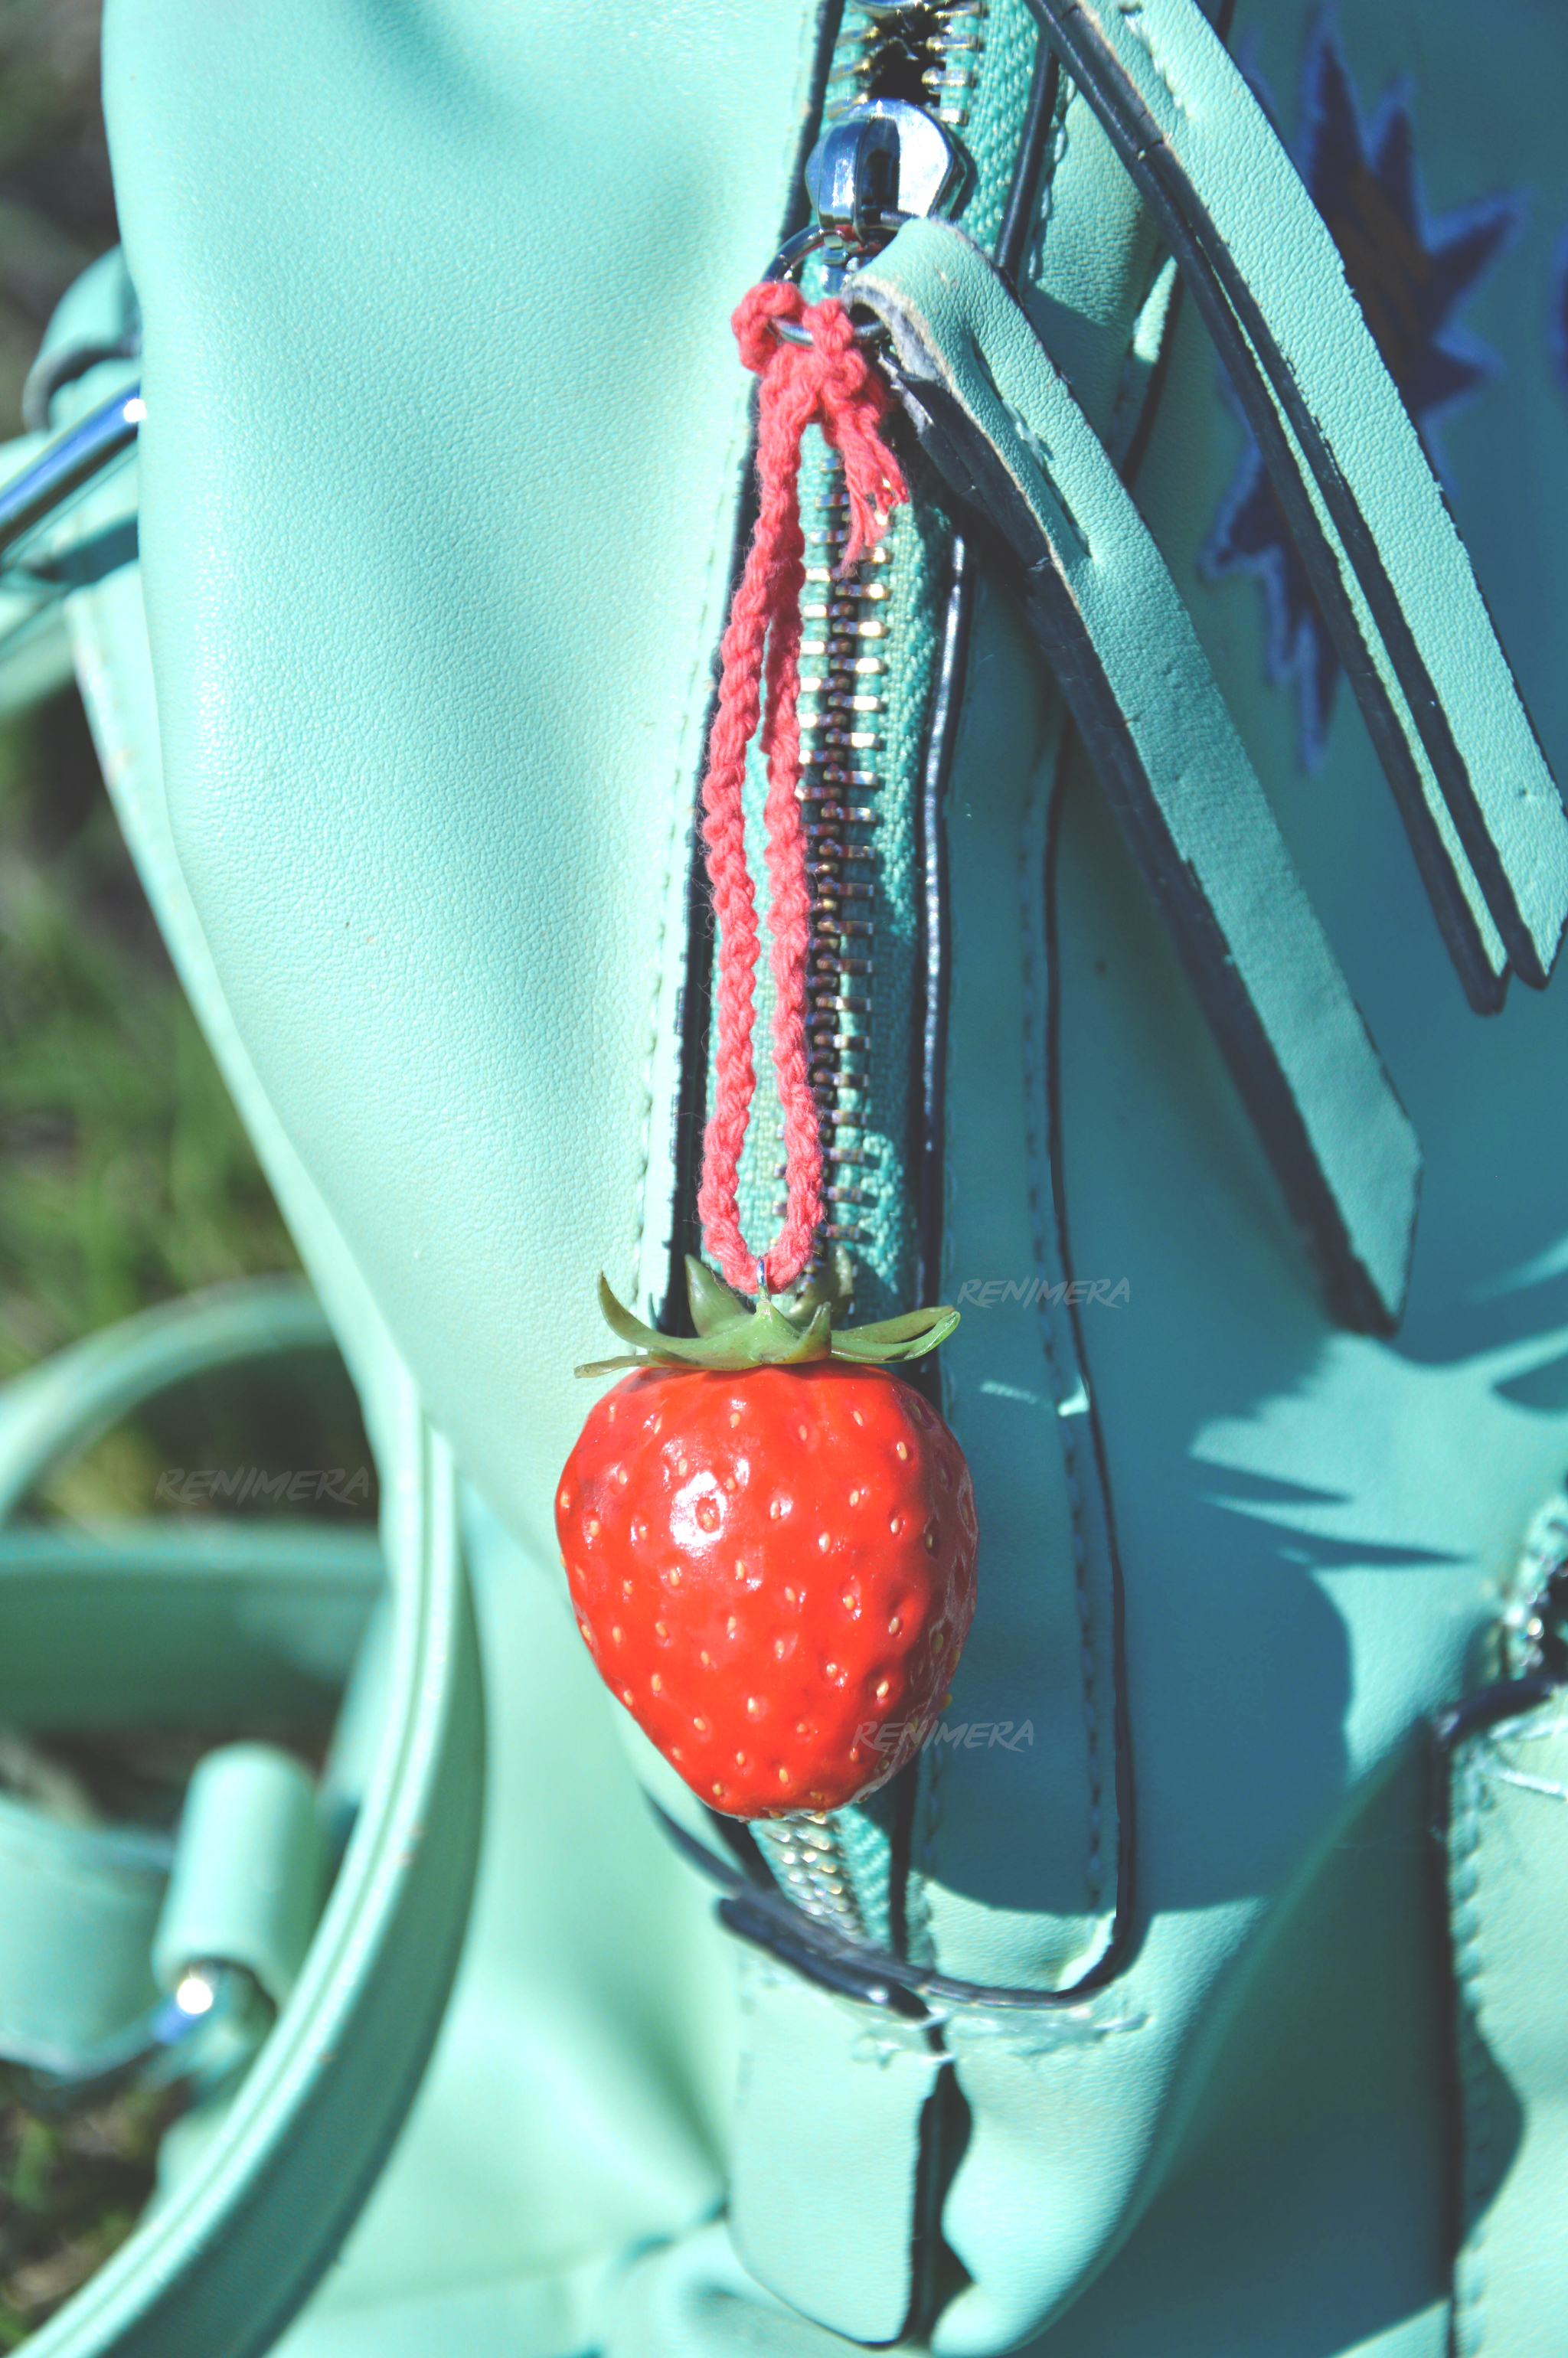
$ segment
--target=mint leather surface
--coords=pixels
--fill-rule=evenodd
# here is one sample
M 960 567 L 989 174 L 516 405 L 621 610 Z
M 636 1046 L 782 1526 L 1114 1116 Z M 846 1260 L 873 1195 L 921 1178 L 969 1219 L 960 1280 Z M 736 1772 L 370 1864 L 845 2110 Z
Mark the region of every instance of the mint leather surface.
M 1560 1698 L 1469 1737 L 1456 1748 L 1450 1775 L 1450 1887 L 1456 1992 L 1455 2026 L 1464 2131 L 1461 2200 L 1465 2234 L 1454 2279 L 1454 2350 L 1457 2358 L 1497 2350 L 1545 2358 L 1561 2339 L 1563 2251 L 1550 2223 L 1567 2162 L 1563 1994 L 1568 1952 L 1561 1899 L 1568 1857 L 1568 1729 Z
M 141 585 L 121 575 L 70 601 L 106 767 L 167 929 L 374 1410 L 382 1331 L 485 1508 L 470 1515 L 493 1725 L 492 1812 L 465 1977 L 412 2124 L 343 2265 L 286 2346 L 783 2353 L 896 2315 L 908 2252 L 910 2114 L 886 2089 L 864 2109 L 864 2173 L 790 2180 L 811 2156 L 775 2126 L 735 2184 L 740 2244 L 697 2223 L 722 2196 L 734 1964 L 684 1871 L 658 1847 L 558 1607 L 548 1502 L 581 1399 L 566 1372 L 595 1338 L 590 1282 L 600 1263 L 642 1296 L 668 1246 L 645 1207 L 665 1201 L 683 830 L 745 441 L 727 310 L 773 252 L 787 200 L 816 37 L 809 11 L 512 12 L 455 1 L 395 27 L 264 6 L 243 18 L 114 0 L 107 93 L 128 257 L 146 320 Z M 1087 1306 L 1082 1364 L 1102 1436 L 1125 1591 L 1137 1851 L 1123 1967 L 1101 1991 L 1023 2024 L 980 2012 L 941 2026 L 971 2118 L 941 2208 L 954 2267 L 930 2346 L 1071 2358 L 1432 2358 L 1443 2348 L 1445 2245 L 1445 1958 L 1433 1929 L 1422 1728 L 1471 1682 L 1526 1524 L 1568 1451 L 1561 990 L 1473 1017 L 1368 742 L 1346 702 L 1309 782 L 1246 583 L 1206 589 L 1196 563 L 1238 456 L 1201 332 L 1183 315 L 1152 440 L 1134 487 L 1356 1002 L 1365 1013 L 1427 1156 L 1409 1309 L 1392 1343 L 1329 1326 L 1273 1182 L 1047 678 L 997 579 L 977 610 L 949 817 L 964 977 L 1042 959 L 1030 1063 L 1017 1022 L 962 1013 L 953 1069 L 954 1281 L 1030 1278 L 1040 1177 L 1026 1162 L 1043 1055 L 1072 1268 L 1129 1285 L 1124 1306 Z M 1483 49 L 1458 15 L 1389 0 L 1343 28 L 1362 89 L 1419 59 L 1435 206 L 1528 172 L 1534 220 L 1476 308 L 1510 357 L 1445 438 L 1453 506 L 1550 754 L 1568 752 L 1568 693 L 1555 658 L 1567 430 L 1549 373 L 1550 252 L 1568 196 L 1557 127 L 1565 34 L 1521 4 Z M 1047 1757 L 1086 1780 L 1076 1661 L 981 1637 L 976 1673 L 1039 1696 L 1032 1802 L 1016 1812 L 992 1751 L 943 1760 L 922 1938 L 990 1979 L 1056 1970 L 1096 1913 L 1055 1865 L 1068 1822 L 1039 1807 Z M 1122 169 L 1081 98 L 1065 112 L 1019 292 L 1051 355 L 1096 429 L 1110 438 L 1156 256 Z M 993 1469 L 989 1525 L 1016 1540 L 996 1591 L 1010 1615 L 1063 1593 L 1059 1517 L 1070 1517 L 1036 1308 L 969 1301 L 953 1363 L 955 1421 Z M 801 1998 L 796 2114 L 842 2126 L 862 2017 Z M 1260 70 L 1288 92 L 1305 27 L 1301 8 L 1251 14 Z M 817 2243 L 813 2200 L 841 2183 L 867 2222 Z M 982 1152 L 984 1106 L 1005 1107 L 1018 1155 Z
M 398 2166 L 290 2346 L 421 2350 L 443 2333 L 511 2351 L 528 2334 L 538 2350 L 583 2347 L 608 2270 L 627 2244 L 676 2230 L 712 2204 L 720 2182 L 711 2149 L 731 2070 L 732 1966 L 727 1944 L 647 1818 L 573 1628 L 493 1521 L 471 1498 L 464 1507 L 464 1552 L 481 1616 L 492 1704 L 526 1685 L 538 1698 L 528 1714 L 492 1709 L 485 1767 L 488 1823 L 511 1829 L 502 1855 L 489 1849 L 457 1994 Z M 352 1263 L 282 1135 L 238 1042 L 168 841 L 153 688 L 138 577 L 126 568 L 70 597 L 68 619 L 110 792 L 172 953 L 347 1351 L 390 1499 L 406 1527 L 440 1509 L 441 1466 L 411 1449 L 402 1369 Z M 141 1581 L 161 1574 L 163 1643 L 146 1650 L 145 1617 L 121 1616 L 117 1633 L 145 1632 L 135 1672 L 152 1710 L 167 1709 L 183 1667 L 166 1633 L 204 1628 L 203 1671 L 237 1678 L 225 1611 L 275 1632 L 285 1657 L 272 1689 L 299 1707 L 298 1686 L 284 1682 L 292 1648 L 330 1685 L 344 1678 L 370 1600 L 361 1567 L 295 1542 L 290 1550 L 211 1546 L 192 1563 L 135 1554 Z M 407 1715 L 395 1681 L 418 1666 L 373 1643 L 361 1665 L 324 1777 L 323 1804 L 337 1813 L 359 1801 Z M 210 2350 L 220 2301 L 270 2337 L 269 2303 L 297 2296 L 313 2247 L 300 2237 L 258 2271 L 238 2253 L 206 2290 L 198 2347 Z M 287 2185 L 317 2204 L 321 2177 L 362 2201 L 370 2184 L 343 2180 L 354 2139 L 330 2120 L 294 2145 Z M 223 2158 L 229 2123 L 197 2113 L 165 2139 L 170 2190 L 200 2193 Z M 372 1951 L 362 1962 L 388 1999 L 364 2053 L 377 2079 L 366 2119 L 406 2092 L 385 2080 L 408 2030 L 406 1999 Z M 34 1539 L 17 1552 L 27 1603 L 29 1677 L 58 1623 L 49 1550 Z M 77 2302 L 59 2324 L 82 2352 L 122 2347 L 122 2310 Z M 133 2293 L 170 2259 L 157 2212 L 123 2255 Z M 310 1578 L 338 1582 L 337 1627 L 299 1600 Z M 111 1571 L 89 1552 L 77 1573 L 95 1610 Z M 482 2181 L 455 2158 L 450 2121 L 461 2117 L 460 2149 L 484 2155 Z M 561 1812 L 561 1758 L 571 1758 L 578 1817 Z M 92 1657 L 86 1671 L 96 1709 L 110 1666 Z M 585 1885 L 580 1866 L 592 1848 L 603 1873 Z M 265 1696 L 253 1657 L 243 1695 Z M 556 1650 L 541 1646 L 540 1603 Z M 297 2000 L 318 2017 L 319 1988 Z
M 839 2333 L 863 2342 L 890 2342 L 902 2336 L 914 2287 L 912 2244 L 916 2213 L 920 2112 L 931 2096 L 942 2063 L 918 2026 L 865 2019 L 867 2009 L 838 2000 L 762 1957 L 741 1969 L 747 2037 L 739 2085 L 729 2211 L 735 2245 L 755 2277 L 830 2320 Z

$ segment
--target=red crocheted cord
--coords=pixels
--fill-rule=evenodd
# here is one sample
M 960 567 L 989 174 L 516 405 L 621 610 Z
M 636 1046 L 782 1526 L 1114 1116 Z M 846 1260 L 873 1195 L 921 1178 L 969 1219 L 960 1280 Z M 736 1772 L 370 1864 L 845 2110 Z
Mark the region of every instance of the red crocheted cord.
M 799 803 L 800 599 L 806 568 L 798 490 L 802 435 L 813 422 L 841 457 L 850 525 L 840 571 L 846 573 L 885 529 L 892 509 L 909 495 L 901 469 L 879 435 L 891 396 L 856 343 L 847 309 L 832 298 L 811 306 L 792 284 L 762 284 L 745 296 L 731 320 L 744 363 L 761 378 L 757 460 L 759 506 L 755 531 L 721 645 L 721 678 L 703 787 L 704 837 L 718 929 L 716 1099 L 707 1128 L 698 1210 L 708 1251 L 730 1286 L 750 1293 L 790 1287 L 808 1264 L 822 1211 L 822 1149 L 807 1056 L 806 1001 L 811 910 Z M 764 810 L 774 991 L 773 1064 L 784 1118 L 787 1183 L 784 1226 L 760 1264 L 740 1230 L 737 1174 L 756 1083 L 752 1044 L 759 941 L 754 892 L 746 860 L 742 795 L 748 747 L 760 720 L 769 783 Z M 773 332 L 777 319 L 804 324 L 811 342 L 794 345 Z

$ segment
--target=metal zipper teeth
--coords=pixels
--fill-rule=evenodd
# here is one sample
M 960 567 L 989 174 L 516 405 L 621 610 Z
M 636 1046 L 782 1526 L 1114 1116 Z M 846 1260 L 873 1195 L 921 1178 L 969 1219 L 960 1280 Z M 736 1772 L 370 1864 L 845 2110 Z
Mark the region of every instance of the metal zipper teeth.
M 801 708 L 802 800 L 812 903 L 807 1002 L 808 1069 L 824 1142 L 824 1217 L 817 1241 L 818 1263 L 837 1246 L 851 1249 L 874 1240 L 861 1217 L 876 1206 L 860 1133 L 868 1114 L 875 965 L 876 798 L 882 785 L 884 685 L 898 651 L 887 627 L 890 552 L 878 547 L 841 579 L 839 570 L 848 537 L 848 510 L 838 454 L 831 454 L 808 528 L 802 658 L 802 691 L 815 699 Z M 985 0 L 956 0 L 935 8 L 922 81 L 930 112 L 955 131 L 966 124 L 984 38 Z M 864 7 L 848 54 L 828 84 L 827 120 L 869 95 L 900 7 Z
M 863 1942 L 867 1933 L 838 1833 L 826 1812 L 789 1812 L 776 1818 L 753 1821 L 749 1829 L 766 1863 L 787 1897 L 806 1914 L 852 1940 Z
M 950 128 L 961 128 L 967 119 L 984 38 L 986 0 L 938 0 L 927 12 L 934 21 L 922 43 L 931 58 L 921 77 L 928 110 Z M 842 63 L 837 63 L 826 94 L 828 118 L 875 92 L 867 88 L 879 68 L 881 45 L 898 19 L 918 13 L 903 0 L 862 0 L 853 13 L 860 16 Z
M 849 525 L 840 469 L 836 460 L 829 466 L 807 541 L 807 578 L 802 623 L 815 634 L 802 641 L 802 659 L 822 668 L 802 676 L 803 689 L 815 691 L 815 705 L 803 708 L 801 797 L 812 904 L 807 986 L 807 1067 L 823 1133 L 825 1215 L 819 1243 L 851 1247 L 872 1241 L 860 1217 L 875 1200 L 863 1184 L 867 1158 L 855 1141 L 869 1114 L 871 1028 L 875 977 L 874 902 L 876 798 L 884 782 L 881 766 L 887 651 L 888 550 L 872 550 L 844 580 L 838 577 Z

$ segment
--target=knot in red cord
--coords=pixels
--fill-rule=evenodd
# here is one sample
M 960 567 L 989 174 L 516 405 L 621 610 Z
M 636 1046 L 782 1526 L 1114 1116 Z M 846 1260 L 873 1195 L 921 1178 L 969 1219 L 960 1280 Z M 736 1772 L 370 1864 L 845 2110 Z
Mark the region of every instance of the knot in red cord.
M 839 569 L 845 573 L 884 532 L 892 509 L 909 495 L 899 463 L 881 440 L 879 427 L 892 407 L 890 394 L 860 347 L 846 307 L 832 297 L 812 306 L 794 283 L 774 281 L 752 288 L 731 318 L 743 364 L 763 381 L 759 426 L 759 476 L 767 465 L 762 440 L 771 416 L 797 441 L 806 424 L 815 423 L 843 461 L 851 526 Z M 805 328 L 812 341 L 803 346 L 781 338 L 773 330 L 777 320 Z
M 805 305 L 800 287 L 787 280 L 763 282 L 751 288 L 731 315 L 731 326 L 739 342 L 743 366 L 760 376 L 786 346 L 773 330 L 777 319 L 798 324 Z
M 732 316 L 742 362 L 760 378 L 757 456 L 758 518 L 721 647 L 722 672 L 703 789 L 705 841 L 719 933 L 715 1104 L 707 1129 L 698 1208 L 707 1244 L 729 1284 L 749 1293 L 791 1286 L 808 1265 L 822 1212 L 822 1151 L 806 1054 L 806 1004 L 810 904 L 798 798 L 800 597 L 805 573 L 798 484 L 802 435 L 814 423 L 841 460 L 850 522 L 841 575 L 884 533 L 892 508 L 909 496 L 902 469 L 880 436 L 891 396 L 858 343 L 846 308 L 833 298 L 810 306 L 794 284 L 772 282 L 752 288 Z M 760 1265 L 740 1231 L 738 1168 L 755 1087 L 752 1039 L 758 941 L 754 890 L 745 857 L 743 800 L 747 747 L 760 722 L 770 782 L 764 812 L 771 890 L 773 1063 L 784 1116 L 787 1184 L 784 1228 Z M 803 325 L 811 341 L 796 345 L 774 332 L 776 322 Z

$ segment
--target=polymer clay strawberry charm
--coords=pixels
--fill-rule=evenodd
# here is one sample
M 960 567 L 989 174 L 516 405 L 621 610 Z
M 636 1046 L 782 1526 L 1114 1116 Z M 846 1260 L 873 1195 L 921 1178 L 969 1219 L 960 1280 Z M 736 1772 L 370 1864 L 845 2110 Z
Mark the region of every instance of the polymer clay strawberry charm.
M 634 1370 L 592 1410 L 557 1485 L 557 1526 L 580 1629 L 606 1682 L 703 1801 L 740 1818 L 838 1808 L 884 1783 L 915 1751 L 940 1708 L 975 1610 L 977 1527 L 971 1480 L 958 1444 L 934 1408 L 890 1367 L 935 1347 L 958 1321 L 955 1310 L 918 1310 L 873 1326 L 836 1328 L 823 1278 L 823 1152 L 806 1044 L 811 911 L 800 810 L 799 668 L 804 548 L 797 492 L 801 432 L 813 420 L 839 456 L 849 527 L 842 566 L 849 569 L 908 491 L 880 431 L 890 400 L 839 302 L 806 305 L 797 286 L 764 282 L 745 298 L 733 319 L 743 359 L 759 375 L 757 526 L 722 644 L 722 672 L 704 784 L 704 840 L 719 936 L 714 1096 L 697 1205 L 708 1248 L 727 1283 L 694 1259 L 687 1263 L 694 1338 L 664 1336 L 634 1320 L 600 1279 L 603 1314 L 633 1355 L 579 1371 Z M 785 1152 L 786 1206 L 781 1235 L 760 1260 L 743 1240 L 737 1210 L 740 1161 L 756 1086 L 751 1038 L 759 935 L 743 818 L 747 748 L 759 725 L 764 683 L 773 1066 Z
M 838 1807 L 875 1789 L 911 1758 L 937 1714 L 974 1615 L 977 1531 L 972 1486 L 960 1447 L 938 1413 L 887 1365 L 933 1347 L 956 1324 L 956 1313 L 937 1310 L 833 1334 L 826 1307 L 793 1315 L 763 1297 L 754 1314 L 697 1262 L 687 1262 L 697 1340 L 665 1337 L 638 1324 L 600 1284 L 606 1318 L 639 1352 L 631 1373 L 592 1410 L 557 1486 L 557 1526 L 579 1624 L 602 1677 L 699 1798 L 724 1813 L 748 1818 Z

